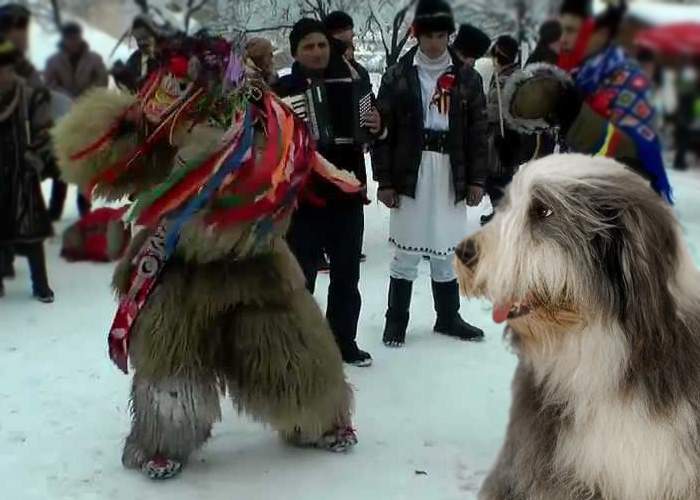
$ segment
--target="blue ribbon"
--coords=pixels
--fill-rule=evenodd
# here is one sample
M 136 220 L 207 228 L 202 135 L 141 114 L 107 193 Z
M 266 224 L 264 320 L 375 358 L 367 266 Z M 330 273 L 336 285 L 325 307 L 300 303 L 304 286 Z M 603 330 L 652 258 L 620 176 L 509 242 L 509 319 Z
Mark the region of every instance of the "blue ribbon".
M 252 109 L 248 104 L 243 125 L 243 135 L 237 147 L 229 158 L 195 198 L 190 200 L 184 208 L 171 219 L 165 241 L 165 252 L 168 257 L 172 255 L 177 245 L 184 224 L 208 202 L 221 185 L 226 177 L 240 168 L 244 157 L 253 144 Z

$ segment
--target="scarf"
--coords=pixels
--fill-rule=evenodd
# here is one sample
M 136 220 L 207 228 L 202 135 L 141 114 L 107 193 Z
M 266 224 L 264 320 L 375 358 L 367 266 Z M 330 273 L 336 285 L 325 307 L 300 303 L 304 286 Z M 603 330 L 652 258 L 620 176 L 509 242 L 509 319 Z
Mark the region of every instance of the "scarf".
M 652 182 L 652 186 L 667 202 L 672 203 L 672 190 L 663 163 L 661 142 L 654 128 L 655 110 L 650 101 L 650 83 L 641 69 L 620 47 L 611 45 L 598 54 L 587 59 L 574 74 L 574 79 L 578 89 L 583 93 L 587 101 L 596 112 L 610 121 L 633 139 L 642 165 Z

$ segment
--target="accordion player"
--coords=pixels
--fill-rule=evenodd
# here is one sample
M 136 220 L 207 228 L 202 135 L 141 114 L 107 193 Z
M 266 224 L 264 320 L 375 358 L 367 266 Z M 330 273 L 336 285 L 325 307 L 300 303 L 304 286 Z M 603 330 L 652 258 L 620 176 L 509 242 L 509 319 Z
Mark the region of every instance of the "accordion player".
M 312 135 L 320 147 L 324 148 L 336 145 L 362 145 L 370 142 L 371 138 L 368 128 L 368 118 L 371 112 L 374 102 L 371 86 L 367 81 L 349 78 L 313 80 L 305 92 L 281 99 L 290 106 L 297 115 L 307 123 Z

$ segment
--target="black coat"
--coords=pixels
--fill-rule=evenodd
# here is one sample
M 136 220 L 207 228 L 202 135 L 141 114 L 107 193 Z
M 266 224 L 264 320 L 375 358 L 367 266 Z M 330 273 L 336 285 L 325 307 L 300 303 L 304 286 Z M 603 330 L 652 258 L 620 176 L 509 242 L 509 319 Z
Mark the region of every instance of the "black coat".
M 340 169 L 352 172 L 362 184 L 366 184 L 367 179 L 363 145 L 357 144 L 346 144 L 319 147 L 319 152 L 328 160 Z M 273 89 L 280 97 L 286 97 L 301 94 L 309 88 L 309 80 L 300 65 L 294 62 L 291 73 L 279 79 Z M 358 201 L 364 198 L 356 194 L 348 195 L 333 185 L 313 174 L 311 185 L 312 192 L 323 199 L 340 201 L 349 200 L 354 200 Z M 328 68 L 323 75 L 324 80 L 349 78 L 353 76 L 347 62 L 343 60 L 339 54 L 334 53 Z M 345 113 L 335 109 L 331 101 L 330 115 L 334 123 L 334 129 L 348 129 L 348 120 L 354 119 Z M 352 101 L 353 95 L 347 94 L 347 102 Z
M 52 227 L 40 187 L 40 171 L 48 155 L 48 129 L 50 125 L 49 94 L 44 90 L 35 90 L 20 80 L 17 84 L 19 95 L 17 102 L 13 98 L 14 92 L 7 93 L 0 103 L 0 114 L 9 109 L 14 109 L 7 118 L 0 121 L 0 245 L 38 242 L 52 235 Z M 18 103 L 10 108 L 12 102 Z
M 414 197 L 423 150 L 424 122 L 421 89 L 418 72 L 413 63 L 417 47 L 411 50 L 395 65 L 388 69 L 382 80 L 377 102 L 387 134 L 382 140 L 376 142 L 372 150 L 372 165 L 374 177 L 381 187 L 391 187 L 404 196 Z M 455 88 L 458 97 L 450 99 L 448 145 L 456 202 L 464 200 L 470 185 L 484 186 L 488 173 L 487 117 L 482 79 L 474 69 L 463 67 L 456 56 L 452 54 L 454 66 L 457 70 Z

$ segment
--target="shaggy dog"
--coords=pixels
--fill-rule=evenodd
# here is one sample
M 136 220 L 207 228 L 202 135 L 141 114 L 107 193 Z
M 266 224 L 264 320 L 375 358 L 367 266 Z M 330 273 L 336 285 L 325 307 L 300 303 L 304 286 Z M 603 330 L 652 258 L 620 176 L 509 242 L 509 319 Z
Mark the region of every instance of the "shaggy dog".
M 612 160 L 574 155 L 557 155 L 529 164 L 517 174 L 497 215 L 483 230 L 460 244 L 457 264 L 462 290 L 466 295 L 487 297 L 494 303 L 494 321 L 508 323 L 507 331 L 520 360 L 513 382 L 513 399 L 506 439 L 496 463 L 480 491 L 480 500 L 694 500 L 700 497 L 700 276 L 681 237 L 681 230 L 671 210 L 643 179 Z

